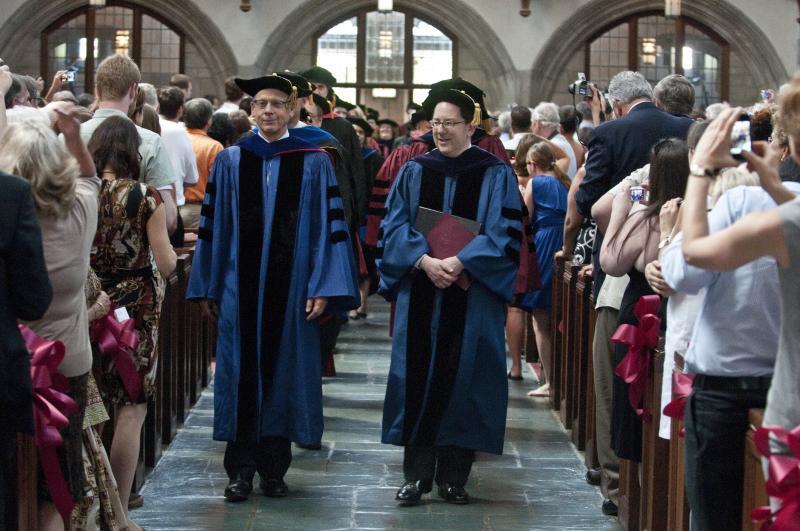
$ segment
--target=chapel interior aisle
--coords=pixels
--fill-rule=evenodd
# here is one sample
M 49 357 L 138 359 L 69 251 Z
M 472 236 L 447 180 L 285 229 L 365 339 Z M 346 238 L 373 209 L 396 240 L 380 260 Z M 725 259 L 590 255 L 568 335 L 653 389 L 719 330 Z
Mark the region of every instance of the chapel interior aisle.
M 522 383 L 511 382 L 504 456 L 479 456 L 466 488 L 473 500 L 469 506 L 454 506 L 444 502 L 434 494 L 424 496 L 421 506 L 399 508 L 393 497 L 402 480 L 402 449 L 380 444 L 382 408 L 391 347 L 387 332 L 390 307 L 380 299 L 372 297 L 369 318 L 347 324 L 339 338 L 336 362 L 338 376 L 324 383 L 325 429 L 321 451 L 310 451 L 293 448 L 294 460 L 285 479 L 291 492 L 287 499 L 265 498 L 255 484 L 249 500 L 238 504 L 225 503 L 222 496 L 227 480 L 222 463 L 224 443 L 212 441 L 213 387 L 208 388 L 142 489 L 146 505 L 132 513 L 137 522 L 149 530 L 164 529 L 260 530 L 265 529 L 487 529 L 586 530 L 617 529 L 616 519 L 603 516 L 599 509 L 602 499 L 598 490 L 584 482 L 585 468 L 543 399 L 531 400 L 524 393 L 533 385 L 529 371 Z

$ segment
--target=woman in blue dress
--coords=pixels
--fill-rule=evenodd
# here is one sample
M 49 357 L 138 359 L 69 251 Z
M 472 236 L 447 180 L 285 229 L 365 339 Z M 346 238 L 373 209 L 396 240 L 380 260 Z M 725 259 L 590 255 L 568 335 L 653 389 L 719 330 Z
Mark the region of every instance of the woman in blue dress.
M 550 324 L 552 304 L 552 285 L 553 255 L 563 247 L 563 228 L 567 205 L 567 194 L 570 184 L 569 178 L 556 164 L 555 152 L 547 142 L 538 142 L 530 147 L 526 156 L 527 172 L 532 176 L 526 188 L 524 196 L 527 207 L 534 221 L 536 250 L 540 260 L 541 289 L 527 293 L 522 298 L 522 306 L 531 311 L 536 343 L 542 366 L 539 388 L 530 392 L 528 396 L 547 396 L 549 392 L 549 383 L 546 376 L 551 360 Z

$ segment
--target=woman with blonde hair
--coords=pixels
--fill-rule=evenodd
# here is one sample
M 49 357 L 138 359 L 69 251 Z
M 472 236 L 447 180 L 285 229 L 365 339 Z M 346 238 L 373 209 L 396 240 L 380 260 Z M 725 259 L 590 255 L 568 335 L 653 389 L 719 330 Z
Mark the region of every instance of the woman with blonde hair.
M 9 115 L 10 123 L 0 139 L 0 171 L 22 176 L 30 182 L 42 235 L 45 260 L 54 295 L 51 305 L 41 319 L 28 324 L 40 337 L 65 343 L 65 356 L 57 370 L 69 380 L 69 395 L 78 405 L 77 411 L 69 417 L 69 426 L 62 431 L 63 443 L 58 450 L 59 462 L 73 499 L 81 498 L 86 481 L 82 460 L 82 425 L 85 409 L 88 374 L 92 364 L 84 290 L 89 264 L 89 252 L 97 224 L 97 196 L 100 186 L 92 159 L 80 136 L 80 125 L 72 108 L 58 107 L 53 110 L 58 128 L 64 135 L 64 143 L 60 142 L 43 114 L 38 111 Z M 39 490 L 39 529 L 63 529 L 65 524 L 43 485 Z
M 527 169 L 531 177 L 527 185 L 523 196 L 535 228 L 535 247 L 540 260 L 539 267 L 541 282 L 541 289 L 527 293 L 521 297 L 520 306 L 526 310 L 531 311 L 536 344 L 542 366 L 539 388 L 530 392 L 528 396 L 547 396 L 549 392 L 549 383 L 546 376 L 551 360 L 550 320 L 552 305 L 552 286 L 553 256 L 563 245 L 563 227 L 567 206 L 567 193 L 571 182 L 565 172 L 558 166 L 555 151 L 548 142 L 538 142 L 531 146 L 525 157 Z

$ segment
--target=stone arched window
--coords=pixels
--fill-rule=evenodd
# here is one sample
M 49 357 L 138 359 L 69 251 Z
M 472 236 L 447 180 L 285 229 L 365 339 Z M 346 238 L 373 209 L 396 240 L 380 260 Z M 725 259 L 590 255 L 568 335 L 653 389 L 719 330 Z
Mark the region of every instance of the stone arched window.
M 685 75 L 694 83 L 696 92 L 696 107 L 703 108 L 709 104 L 730 99 L 730 47 L 724 39 L 704 25 L 688 17 L 666 18 L 662 11 L 638 13 L 617 21 L 601 29 L 586 40 L 584 53 L 586 77 L 604 89 L 612 76 L 618 72 L 627 69 L 640 71 L 653 85 L 667 75 L 676 73 Z
M 59 69 L 77 68 L 72 90 L 77 94 L 93 92 L 95 68 L 102 59 L 115 53 L 121 53 L 130 56 L 140 67 L 143 80 L 158 86 L 167 84 L 172 74 L 184 71 L 185 53 L 185 38 L 181 32 L 153 12 L 141 6 L 121 1 L 108 1 L 104 7 L 84 6 L 68 13 L 46 28 L 41 34 L 41 71 L 48 82 Z
M 336 93 L 343 99 L 352 103 L 364 103 L 379 110 L 382 116 L 399 118 L 404 115 L 407 103 L 411 101 L 419 103 L 426 97 L 430 84 L 442 79 L 451 78 L 456 70 L 457 43 L 451 35 L 410 11 L 387 11 L 366 10 L 349 14 L 314 37 L 313 48 L 314 63 L 331 71 L 337 79 Z

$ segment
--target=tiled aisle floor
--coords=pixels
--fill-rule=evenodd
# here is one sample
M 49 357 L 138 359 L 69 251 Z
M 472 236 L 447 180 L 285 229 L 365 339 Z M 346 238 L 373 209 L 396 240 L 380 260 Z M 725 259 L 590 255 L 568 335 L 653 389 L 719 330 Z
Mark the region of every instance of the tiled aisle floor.
M 338 529 L 398 529 L 585 530 L 618 529 L 615 518 L 604 517 L 600 512 L 601 494 L 583 480 L 585 468 L 543 399 L 530 400 L 524 393 L 533 386 L 532 373 L 525 372 L 525 382 L 511 382 L 504 456 L 479 455 L 467 487 L 473 501 L 469 506 L 456 506 L 445 503 L 433 494 L 426 496 L 421 506 L 399 509 L 393 497 L 401 481 L 402 448 L 380 444 L 381 413 L 389 362 L 388 305 L 373 297 L 369 320 L 352 322 L 343 329 L 336 358 L 338 377 L 325 381 L 325 429 L 321 451 L 310 451 L 294 448 L 294 460 L 286 478 L 291 495 L 284 499 L 265 498 L 256 488 L 248 501 L 235 504 L 225 503 L 222 496 L 227 480 L 222 464 L 224 443 L 212 440 L 213 388 L 207 389 L 142 490 L 146 505 L 131 513 L 136 522 L 149 530 L 164 529 L 262 530 L 273 529 L 327 530 Z

